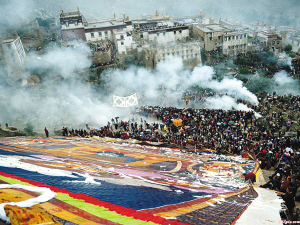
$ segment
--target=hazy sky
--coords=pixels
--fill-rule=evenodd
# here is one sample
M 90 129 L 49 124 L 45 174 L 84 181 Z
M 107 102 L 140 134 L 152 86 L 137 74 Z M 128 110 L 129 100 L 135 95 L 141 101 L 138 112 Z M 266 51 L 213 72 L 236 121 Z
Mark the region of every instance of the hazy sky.
M 254 0 L 250 1 L 244 0 L 171 0 L 154 0 L 150 1 L 140 0 L 74 0 L 53 0 L 49 1 L 43 0 L 0 0 L 0 11 L 1 23 L 6 23 L 17 24 L 22 19 L 27 17 L 38 8 L 52 13 L 58 17 L 60 8 L 66 11 L 75 11 L 78 6 L 83 14 L 87 19 L 102 18 L 112 17 L 115 12 L 118 17 L 122 17 L 124 13 L 130 16 L 131 19 L 140 18 L 141 14 L 154 14 L 156 9 L 163 14 L 168 14 L 174 17 L 181 17 L 191 15 L 199 15 L 200 10 L 206 13 L 206 17 L 214 17 L 216 20 L 227 17 L 241 21 L 249 22 L 264 21 L 268 24 L 281 25 L 290 25 L 299 26 L 300 7 L 299 0 Z

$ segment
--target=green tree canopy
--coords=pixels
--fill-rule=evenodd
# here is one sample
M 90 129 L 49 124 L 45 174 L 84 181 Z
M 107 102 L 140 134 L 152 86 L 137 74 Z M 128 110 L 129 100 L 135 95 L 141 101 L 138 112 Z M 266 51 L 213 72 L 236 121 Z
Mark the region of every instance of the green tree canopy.
M 268 91 L 272 90 L 275 85 L 275 81 L 269 78 L 263 77 L 252 77 L 251 80 L 248 81 L 245 86 L 247 87 L 247 89 L 254 93 L 258 93 L 264 91 L 268 92 Z
M 292 45 L 290 44 L 286 45 L 285 44 L 284 51 L 287 52 L 293 51 L 292 50 Z

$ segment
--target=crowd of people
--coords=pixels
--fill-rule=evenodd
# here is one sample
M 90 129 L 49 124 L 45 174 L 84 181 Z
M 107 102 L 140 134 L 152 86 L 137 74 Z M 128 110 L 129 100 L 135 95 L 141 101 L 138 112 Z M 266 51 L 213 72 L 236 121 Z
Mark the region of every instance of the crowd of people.
M 121 120 L 117 117 L 112 119 L 104 126 L 97 128 L 90 128 L 86 123 L 86 129 L 81 129 L 77 130 L 63 128 L 63 135 L 87 137 L 95 136 L 128 139 L 135 139 L 144 142 L 157 145 L 161 144 L 178 147 L 185 151 L 189 151 L 193 152 L 199 149 L 211 149 L 221 154 L 235 154 L 259 160 L 262 169 L 270 169 L 274 167 L 274 174 L 269 177 L 269 181 L 261 187 L 269 188 L 283 193 L 289 213 L 293 216 L 295 203 L 293 199 L 300 201 L 300 153 L 298 152 L 300 148 L 300 128 L 298 127 L 300 116 L 300 96 L 289 95 L 279 96 L 274 91 L 273 95 L 261 93 L 258 106 L 248 104 L 250 111 L 236 110 L 208 109 L 196 109 L 190 108 L 184 109 L 180 109 L 172 107 L 140 107 L 134 111 L 130 120 L 125 121 Z M 241 102 L 247 104 L 245 101 Z
M 292 64 L 295 71 L 294 72 L 297 77 L 299 77 L 300 75 L 300 54 L 299 54 L 292 60 Z
M 108 51 L 111 47 L 112 49 L 111 59 L 110 60 L 105 62 L 101 62 L 95 63 L 91 65 L 91 68 L 95 68 L 103 66 L 107 66 L 115 63 L 116 57 L 117 49 L 115 45 L 111 43 L 107 44 L 106 43 L 105 47 L 102 46 L 97 44 L 96 49 L 96 51 Z

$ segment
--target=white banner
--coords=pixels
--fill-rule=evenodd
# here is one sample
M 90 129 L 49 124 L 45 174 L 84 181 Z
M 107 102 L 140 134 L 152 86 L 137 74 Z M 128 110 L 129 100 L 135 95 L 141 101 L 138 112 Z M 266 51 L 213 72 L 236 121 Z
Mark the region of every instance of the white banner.
M 122 97 L 114 95 L 113 96 L 113 106 L 118 107 L 128 107 L 138 105 L 138 101 L 136 93 L 134 94 L 126 97 Z

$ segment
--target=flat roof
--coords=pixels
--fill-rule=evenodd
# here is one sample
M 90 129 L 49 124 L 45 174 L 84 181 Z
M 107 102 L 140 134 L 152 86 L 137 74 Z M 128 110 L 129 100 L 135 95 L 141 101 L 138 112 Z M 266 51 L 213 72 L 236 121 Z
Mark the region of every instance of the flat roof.
M 199 29 L 205 32 L 218 32 L 227 30 L 229 29 L 225 28 L 219 24 L 207 24 L 209 25 L 202 26 L 198 26 Z
M 13 42 L 17 39 L 19 38 L 17 37 L 15 38 L 13 38 L 2 40 L 1 43 L 9 43 Z
M 107 21 L 103 22 L 91 22 L 87 24 L 89 25 L 84 28 L 100 28 L 114 26 L 120 25 L 124 25 L 125 24 L 121 21 Z
M 248 33 L 245 31 L 234 31 L 230 32 L 226 33 L 228 34 L 224 33 L 224 36 L 238 35 L 242 35 Z
M 67 17 L 81 16 L 81 13 L 78 11 L 74 11 L 76 12 L 65 12 L 61 13 L 60 18 Z

